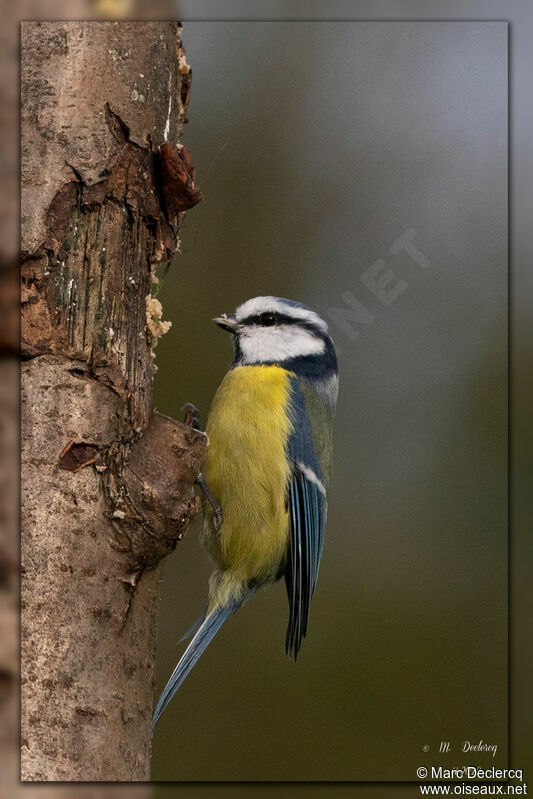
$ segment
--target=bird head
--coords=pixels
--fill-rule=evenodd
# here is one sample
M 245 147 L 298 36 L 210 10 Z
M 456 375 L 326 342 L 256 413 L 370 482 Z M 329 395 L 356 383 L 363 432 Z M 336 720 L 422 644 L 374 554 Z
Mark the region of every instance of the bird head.
M 319 315 L 307 306 L 287 299 L 269 296 L 252 298 L 239 306 L 234 314 L 225 314 L 212 320 L 220 327 L 234 335 L 235 362 L 244 365 L 275 363 L 291 366 L 296 362 L 308 359 L 316 363 L 326 358 L 329 363 L 334 355 L 333 344 L 329 335 L 327 324 Z

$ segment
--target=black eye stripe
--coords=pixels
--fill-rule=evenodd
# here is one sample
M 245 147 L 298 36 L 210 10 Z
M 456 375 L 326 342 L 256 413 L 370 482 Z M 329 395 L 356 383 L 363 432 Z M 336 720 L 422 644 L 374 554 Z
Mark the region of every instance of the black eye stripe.
M 253 315 L 242 320 L 242 324 L 249 325 L 273 325 L 271 324 L 298 325 L 304 327 L 309 324 L 306 320 L 297 318 L 274 311 L 267 311 L 260 314 Z
M 243 324 L 250 325 L 256 324 L 257 325 L 269 325 L 287 323 L 294 321 L 277 312 L 267 312 L 269 311 L 251 316 L 243 320 Z
M 325 336 L 324 332 L 311 322 L 305 319 L 298 318 L 275 311 L 266 311 L 260 314 L 255 314 L 240 320 L 240 324 L 247 326 L 252 325 L 262 326 L 285 325 L 290 325 L 297 326 L 308 331 L 317 337 L 324 338 Z

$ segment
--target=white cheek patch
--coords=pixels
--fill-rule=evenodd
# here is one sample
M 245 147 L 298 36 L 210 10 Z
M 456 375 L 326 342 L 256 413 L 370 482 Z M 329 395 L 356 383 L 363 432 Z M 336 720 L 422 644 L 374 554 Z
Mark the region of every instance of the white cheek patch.
M 318 355 L 325 351 L 325 342 L 308 331 L 293 325 L 281 325 L 266 327 L 252 325 L 242 328 L 239 337 L 239 341 L 244 363 L 257 363 L 265 361 L 276 361 L 280 362 L 301 356 Z

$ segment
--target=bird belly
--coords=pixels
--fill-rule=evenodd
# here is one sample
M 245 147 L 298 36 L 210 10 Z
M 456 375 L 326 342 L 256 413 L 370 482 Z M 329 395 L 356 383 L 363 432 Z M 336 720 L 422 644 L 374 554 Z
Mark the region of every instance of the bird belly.
M 287 456 L 287 443 L 292 427 L 287 411 L 290 386 L 290 373 L 279 366 L 238 366 L 227 373 L 214 398 L 206 430 L 209 440 L 203 467 L 204 476 L 211 491 L 223 510 L 223 525 L 218 533 L 214 529 L 212 508 L 204 501 L 204 542 L 223 572 L 231 572 L 232 583 L 255 581 L 261 583 L 273 581 L 278 577 L 286 557 L 289 533 L 289 524 L 286 497 L 291 468 Z

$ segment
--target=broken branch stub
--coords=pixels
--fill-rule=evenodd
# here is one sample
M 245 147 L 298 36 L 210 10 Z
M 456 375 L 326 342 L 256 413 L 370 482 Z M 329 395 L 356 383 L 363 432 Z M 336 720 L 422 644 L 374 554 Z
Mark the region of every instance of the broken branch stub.
M 150 569 L 173 550 L 186 532 L 190 519 L 199 509 L 199 498 L 194 496 L 193 487 L 199 472 L 201 459 L 208 439 L 205 434 L 155 411 L 143 435 L 132 448 L 124 470 L 123 477 L 127 492 L 127 500 L 115 508 L 113 517 L 121 531 L 131 543 L 130 557 L 132 570 Z

